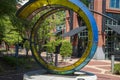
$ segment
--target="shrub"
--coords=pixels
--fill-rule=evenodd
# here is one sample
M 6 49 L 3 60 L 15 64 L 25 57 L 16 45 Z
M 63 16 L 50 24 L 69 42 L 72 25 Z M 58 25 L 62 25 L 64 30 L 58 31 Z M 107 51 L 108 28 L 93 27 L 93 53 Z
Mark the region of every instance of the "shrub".
M 114 69 L 114 73 L 120 75 L 120 62 L 119 64 L 115 64 Z
M 49 42 L 43 46 L 47 47 L 46 48 L 48 53 L 51 53 L 55 52 L 55 42 L 53 41 Z
M 14 67 L 17 65 L 16 58 L 15 57 L 5 56 L 4 55 L 3 59 L 6 63 L 7 64 Z
M 59 40 L 53 41 L 51 41 L 44 45 L 45 48 L 46 46 L 47 52 L 52 53 L 54 53 L 56 49 L 56 46 L 61 45 L 59 44 L 63 41 L 61 40 L 57 39 Z
M 1 74 L 4 70 L 2 66 L 0 64 L 0 72 Z
M 66 41 L 62 42 L 62 45 L 60 49 L 60 53 L 63 58 L 68 57 L 70 57 L 72 54 L 72 46 L 70 42 Z
M 25 64 L 27 59 L 14 57 L 15 56 L 4 56 L 3 59 L 5 63 L 12 67 L 21 66 Z

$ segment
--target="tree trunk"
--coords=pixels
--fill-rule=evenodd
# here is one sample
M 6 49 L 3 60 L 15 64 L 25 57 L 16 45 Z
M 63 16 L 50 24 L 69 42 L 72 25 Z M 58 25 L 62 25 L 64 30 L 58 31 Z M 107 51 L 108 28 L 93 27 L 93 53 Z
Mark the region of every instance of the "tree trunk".
M 26 47 L 26 57 L 28 57 L 29 48 L 28 50 Z

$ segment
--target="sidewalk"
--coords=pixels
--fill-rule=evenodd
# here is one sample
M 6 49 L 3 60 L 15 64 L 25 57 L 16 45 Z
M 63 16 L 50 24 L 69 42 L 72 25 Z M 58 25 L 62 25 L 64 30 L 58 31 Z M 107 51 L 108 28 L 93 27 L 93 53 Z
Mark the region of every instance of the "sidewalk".
M 109 60 L 91 60 L 82 70 L 86 71 L 91 72 L 97 75 L 98 79 L 99 80 L 120 80 L 120 75 L 115 75 L 111 73 L 111 61 Z

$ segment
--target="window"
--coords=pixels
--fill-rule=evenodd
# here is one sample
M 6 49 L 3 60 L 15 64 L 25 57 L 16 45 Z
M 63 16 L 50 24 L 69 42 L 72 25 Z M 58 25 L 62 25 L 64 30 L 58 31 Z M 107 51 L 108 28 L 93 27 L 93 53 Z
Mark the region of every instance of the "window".
M 110 19 L 106 19 L 106 24 L 110 24 L 110 25 L 120 25 L 120 14 L 115 14 L 115 13 L 106 13 L 108 17 L 108 16 L 116 20 L 116 21 L 114 21 Z M 116 21 L 117 21 L 117 22 Z
M 110 0 L 110 8 L 119 8 L 120 10 L 120 0 Z
M 114 31 L 108 27 L 106 25 L 105 30 L 106 35 L 105 38 L 105 44 L 103 48 L 104 48 L 106 60 L 107 59 L 109 58 L 109 60 L 111 56 L 111 52 L 115 52 L 117 49 L 119 52 L 120 48 L 120 39 L 119 34 L 118 34 Z M 120 19 L 120 15 L 119 14 L 111 13 L 107 13 L 107 17 L 108 16 L 115 19 L 117 21 L 119 22 L 116 22 L 109 19 L 106 19 L 106 24 L 113 25 L 120 25 L 119 21 Z M 115 1 L 116 0 L 114 0 L 114 1 Z

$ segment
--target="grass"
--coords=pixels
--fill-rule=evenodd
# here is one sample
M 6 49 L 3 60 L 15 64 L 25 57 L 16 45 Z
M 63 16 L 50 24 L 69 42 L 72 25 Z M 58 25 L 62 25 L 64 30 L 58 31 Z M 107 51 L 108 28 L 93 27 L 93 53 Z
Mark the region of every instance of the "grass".
M 120 75 L 120 62 L 119 64 L 115 64 L 114 69 L 114 73 L 118 75 Z
M 2 66 L 0 64 L 0 72 L 3 72 L 4 70 Z
M 36 69 L 40 68 L 39 67 L 35 60 L 31 57 L 21 56 L 23 57 L 6 56 L 2 56 L 4 57 L 0 57 L 0 73 L 3 73 L 8 71 L 9 70 L 13 71 L 11 70 L 18 70 L 16 69 L 24 71 L 25 70 Z

